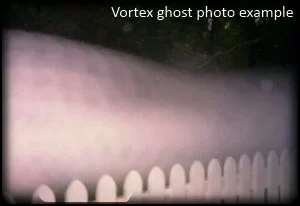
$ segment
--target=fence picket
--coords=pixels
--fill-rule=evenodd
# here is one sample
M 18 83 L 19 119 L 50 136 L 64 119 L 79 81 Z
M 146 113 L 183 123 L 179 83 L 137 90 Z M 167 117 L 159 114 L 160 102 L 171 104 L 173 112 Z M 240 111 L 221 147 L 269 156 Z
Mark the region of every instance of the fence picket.
M 279 178 L 280 180 L 279 173 L 279 160 L 278 155 L 274 152 L 276 151 L 270 151 L 267 158 L 267 199 L 268 203 L 279 203 Z
M 176 164 L 171 168 L 170 177 L 170 183 L 171 195 L 172 199 L 177 198 L 181 199 L 186 197 L 186 177 L 184 169 L 180 164 Z
M 107 175 L 103 175 L 99 180 L 97 184 L 96 193 L 96 202 L 115 202 L 117 198 L 117 191 L 116 184 L 111 176 Z
M 154 167 L 150 172 L 148 178 L 148 187 L 149 197 L 154 198 L 164 198 L 165 195 L 164 195 L 166 187 L 166 181 L 165 176 L 162 170 L 158 167 Z
M 221 202 L 221 198 L 222 182 L 221 170 L 221 166 L 218 160 L 216 159 L 212 159 L 209 164 L 208 167 L 208 174 L 207 185 L 206 198 L 209 202 L 213 202 L 217 203 Z
M 65 202 L 88 202 L 88 195 L 87 190 L 83 183 L 82 182 L 78 180 L 75 180 L 71 182 L 66 191 L 65 198 Z
M 235 160 L 231 157 L 227 157 L 224 166 L 224 181 L 223 198 L 225 203 L 236 203 L 237 201 L 237 168 Z
M 266 184 L 265 179 L 266 178 L 265 173 L 265 164 L 264 159 L 261 153 L 260 152 L 256 152 L 254 158 L 252 168 L 252 191 L 253 189 L 252 200 L 254 202 L 264 202 L 265 196 L 265 188 Z
M 127 175 L 125 179 L 124 186 L 124 195 L 125 201 L 127 201 L 132 198 L 135 199 L 139 197 L 142 193 L 143 189 L 143 184 L 142 179 L 140 175 L 137 171 L 133 170 L 127 174 Z
M 54 203 L 55 201 L 55 196 L 53 192 L 49 187 L 45 185 L 41 185 L 41 186 L 37 188 L 33 194 L 32 201 L 32 203 L 46 203 L 44 202 Z
M 195 161 L 192 165 L 190 169 L 189 178 L 190 182 L 189 185 L 189 189 L 187 195 L 189 199 L 196 199 L 203 200 L 205 196 L 205 189 L 204 185 L 205 171 L 202 163 L 198 161 Z
M 249 203 L 251 200 L 251 163 L 250 158 L 246 155 L 242 155 L 239 162 L 238 174 L 239 176 L 238 187 L 238 191 L 239 203 Z

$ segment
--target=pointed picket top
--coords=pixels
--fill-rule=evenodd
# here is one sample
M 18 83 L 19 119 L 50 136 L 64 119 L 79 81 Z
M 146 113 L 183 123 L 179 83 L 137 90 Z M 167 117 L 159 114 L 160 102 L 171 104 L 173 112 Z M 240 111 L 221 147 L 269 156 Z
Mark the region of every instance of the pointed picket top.
M 55 202 L 55 196 L 52 190 L 46 185 L 42 185 L 38 187 L 33 194 L 32 199 L 32 201 L 33 203 L 52 202 L 52 203 Z
M 222 192 L 223 194 L 223 198 L 225 203 L 230 203 L 228 202 L 236 203 L 237 201 L 237 168 L 235 160 L 234 161 L 233 157 L 227 157 L 224 164 L 224 187 Z
M 96 202 L 115 202 L 117 198 L 117 189 L 116 184 L 112 177 L 108 175 L 103 175 L 99 180 L 97 184 L 96 193 Z
M 270 151 L 267 158 L 267 193 L 268 203 L 278 203 L 279 201 L 279 183 L 280 175 L 279 168 L 280 170 L 279 163 L 279 158 L 275 151 Z
M 256 152 L 254 156 L 254 158 L 252 168 L 252 184 L 253 194 L 252 198 L 253 202 L 264 202 L 264 196 L 266 185 L 266 171 L 264 158 L 260 152 Z
M 184 169 L 181 164 L 176 164 L 171 168 L 170 175 L 170 180 L 169 178 L 171 193 L 172 198 L 182 198 L 186 197 L 186 177 Z
M 88 193 L 86 188 L 82 182 L 78 180 L 75 180 L 71 182 L 66 191 L 65 196 L 65 202 L 88 202 Z
M 252 184 L 251 173 L 252 169 L 250 157 L 246 155 L 242 155 L 239 161 L 238 174 L 239 178 L 238 185 L 238 189 L 239 203 L 244 203 L 242 202 L 249 203 L 251 199 L 251 182 Z
M 203 164 L 199 161 L 194 161 L 190 169 L 189 178 L 189 189 L 187 194 L 190 200 L 191 199 L 204 199 L 205 193 L 204 180 L 205 182 L 205 170 Z
M 138 196 L 142 193 L 143 189 L 143 184 L 141 176 L 136 170 L 131 170 L 127 175 L 125 179 L 124 186 L 124 197 L 126 200 L 127 202 L 131 197 L 132 196 Z
M 162 170 L 158 167 L 154 167 L 150 172 L 148 178 L 148 188 L 149 196 L 152 197 L 163 198 L 164 196 L 165 191 L 166 187 L 166 182 L 165 175 Z
M 214 159 L 211 160 L 208 166 L 208 175 L 207 184 L 206 199 L 211 202 L 216 202 L 216 203 L 221 201 L 222 182 L 222 179 L 221 166 L 218 160 L 214 158 Z
M 291 196 L 291 157 L 289 152 L 286 148 L 285 150 L 283 150 L 280 156 L 280 196 L 281 202 L 285 202 L 288 201 Z

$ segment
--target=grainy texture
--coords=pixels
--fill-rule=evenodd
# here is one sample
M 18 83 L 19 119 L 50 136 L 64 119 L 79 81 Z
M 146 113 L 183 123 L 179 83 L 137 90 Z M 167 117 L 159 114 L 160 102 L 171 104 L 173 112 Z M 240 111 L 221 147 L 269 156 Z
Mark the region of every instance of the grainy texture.
M 187 169 L 195 159 L 205 163 L 212 158 L 218 158 L 222 161 L 227 156 L 237 157 L 243 154 L 251 154 L 259 150 L 264 154 L 272 149 L 277 150 L 289 148 L 293 135 L 291 126 L 292 104 L 289 75 L 279 74 L 239 73 L 241 74 L 190 76 L 147 60 L 134 57 L 118 52 L 56 37 L 20 31 L 8 31 L 4 35 L 5 51 L 5 66 L 7 77 L 8 100 L 7 167 L 9 193 L 30 195 L 41 184 L 46 184 L 57 192 L 63 192 L 72 179 L 79 179 L 90 188 L 94 188 L 99 177 L 104 174 L 110 174 L 119 184 L 130 169 L 137 169 L 145 178 L 153 166 L 159 166 L 168 174 L 171 166 L 179 162 Z

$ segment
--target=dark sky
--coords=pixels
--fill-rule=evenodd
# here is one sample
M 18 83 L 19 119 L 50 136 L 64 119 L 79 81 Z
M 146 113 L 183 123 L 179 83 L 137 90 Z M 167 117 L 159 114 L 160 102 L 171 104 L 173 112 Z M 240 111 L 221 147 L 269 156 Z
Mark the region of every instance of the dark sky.
M 238 18 L 215 18 L 212 30 L 208 30 L 208 18 L 204 18 L 197 21 L 195 18 L 168 18 L 160 22 L 155 18 L 115 18 L 110 7 L 129 9 L 134 8 L 159 10 L 167 6 L 171 9 L 177 9 L 181 10 L 190 8 L 194 10 L 201 9 L 207 6 L 211 9 L 235 9 L 239 8 L 256 9 L 281 9 L 283 5 L 291 9 L 295 8 L 290 1 L 278 1 L 267 3 L 249 1 L 226 3 L 206 1 L 199 3 L 156 3 L 152 2 L 146 3 L 124 3 L 124 1 L 115 1 L 107 4 L 94 1 L 68 1 L 64 2 L 54 1 L 13 1 L 8 3 L 4 15 L 4 28 L 19 29 L 30 31 L 35 31 L 62 36 L 73 39 L 84 41 L 93 44 L 100 44 L 104 46 L 172 65 L 188 64 L 192 67 L 197 68 L 208 60 L 199 58 L 202 55 L 211 55 L 228 50 L 237 46 L 237 48 L 223 55 L 218 55 L 209 65 L 212 69 L 215 65 L 226 67 L 240 67 L 274 65 L 289 65 L 295 63 L 296 40 L 296 18 L 282 18 L 278 20 L 269 20 L 256 25 L 253 18 L 242 19 Z M 224 27 L 230 21 L 230 26 L 225 32 Z M 254 43 L 246 43 L 257 39 L 262 39 Z

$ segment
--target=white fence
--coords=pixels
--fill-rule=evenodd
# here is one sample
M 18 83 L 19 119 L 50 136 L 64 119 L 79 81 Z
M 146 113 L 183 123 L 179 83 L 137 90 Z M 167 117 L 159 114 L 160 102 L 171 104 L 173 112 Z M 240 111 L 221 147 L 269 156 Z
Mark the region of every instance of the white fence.
M 273 151 L 269 152 L 265 160 L 262 154 L 258 151 L 254 156 L 253 161 L 246 155 L 242 155 L 237 163 L 232 157 L 227 157 L 223 167 L 217 159 L 211 159 L 206 170 L 201 162 L 195 161 L 191 166 L 187 174 L 182 166 L 178 163 L 171 168 L 169 179 L 169 187 L 166 187 L 166 177 L 163 171 L 158 167 L 154 167 L 150 172 L 147 181 L 147 191 L 143 191 L 143 182 L 140 174 L 134 170 L 130 171 L 126 177 L 123 185 L 124 191 L 123 196 L 117 196 L 117 191 L 116 184 L 110 175 L 103 175 L 98 181 L 95 195 L 95 200 L 88 200 L 88 192 L 83 183 L 78 180 L 71 182 L 65 193 L 65 202 L 123 202 L 133 198 L 138 198 L 141 202 L 153 199 L 165 201 L 189 200 L 193 201 L 197 200 L 206 202 L 229 203 L 246 203 L 259 201 L 266 202 L 283 202 L 290 199 L 295 192 L 297 184 L 293 175 L 296 153 L 285 150 L 279 155 Z M 34 193 L 32 197 L 33 203 L 44 201 L 47 202 L 55 202 L 56 200 L 54 193 L 48 186 L 42 184 Z M 187 175 L 189 176 L 189 182 L 187 182 Z

